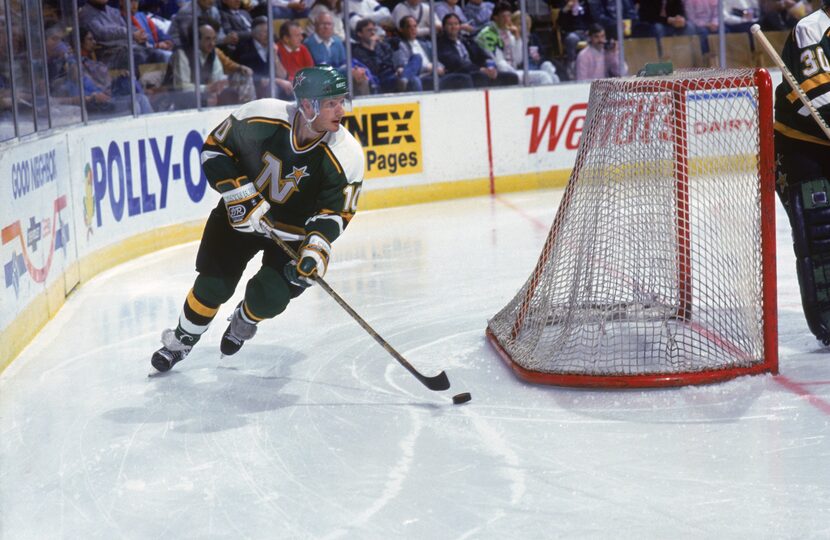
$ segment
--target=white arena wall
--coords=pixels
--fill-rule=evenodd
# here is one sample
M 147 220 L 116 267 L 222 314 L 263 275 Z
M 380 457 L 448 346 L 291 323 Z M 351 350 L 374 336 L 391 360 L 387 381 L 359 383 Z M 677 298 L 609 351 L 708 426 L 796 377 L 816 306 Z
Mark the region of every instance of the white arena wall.
M 204 220 L 219 198 L 200 173 L 199 150 L 207 133 L 234 109 L 228 108 L 120 119 L 57 131 L 0 145 L 0 173 L 4 192 L 0 198 L 0 263 L 3 269 L 3 286 L 0 290 L 0 372 L 10 363 L 63 304 L 68 294 L 99 272 L 146 253 L 198 238 Z M 362 140 L 367 160 L 366 178 L 359 206 L 363 210 L 461 197 L 565 185 L 574 162 L 587 108 L 589 84 L 567 84 L 558 86 L 379 97 L 359 100 L 346 125 Z

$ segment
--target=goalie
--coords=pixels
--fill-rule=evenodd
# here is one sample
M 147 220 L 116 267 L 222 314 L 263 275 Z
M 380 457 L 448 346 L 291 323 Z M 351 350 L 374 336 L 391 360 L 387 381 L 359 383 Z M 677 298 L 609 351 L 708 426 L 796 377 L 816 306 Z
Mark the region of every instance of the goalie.
M 234 310 L 220 343 L 221 354 L 234 355 L 247 340 L 254 336 L 259 322 L 279 315 L 293 299 L 313 283 L 312 277 L 325 275 L 333 241 L 339 237 L 355 213 L 364 173 L 364 159 L 360 144 L 339 123 L 350 105 L 346 79 L 333 68 L 321 66 L 302 69 L 296 74 L 293 85 L 296 103 L 263 98 L 243 105 L 212 131 L 204 143 L 201 154 L 202 167 L 210 185 L 223 196 L 207 220 L 196 259 L 197 278 L 186 298 L 176 328 L 163 330 L 161 348 L 152 355 L 151 363 L 156 370 L 165 372 L 184 359 L 207 329 L 223 303 L 230 299 L 249 261 L 259 252 L 263 252 L 261 267 L 247 283 L 243 301 Z M 272 230 L 300 254 L 296 265 L 269 236 Z
M 797 95 L 785 78 L 776 89 L 775 104 L 775 144 L 777 176 L 776 190 L 789 218 L 792 229 L 798 277 L 805 316 L 812 333 L 826 345 L 830 345 L 830 142 Z M 827 34 L 830 29 L 830 0 L 823 0 L 821 9 L 800 20 L 785 42 L 781 55 L 782 60 L 825 121 L 830 117 L 830 39 Z

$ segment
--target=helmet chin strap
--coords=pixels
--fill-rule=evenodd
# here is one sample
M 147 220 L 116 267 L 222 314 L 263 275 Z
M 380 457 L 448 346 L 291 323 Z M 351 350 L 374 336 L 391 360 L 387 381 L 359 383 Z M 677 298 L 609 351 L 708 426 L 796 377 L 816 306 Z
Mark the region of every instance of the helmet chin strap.
M 314 115 L 311 119 L 307 117 L 301 102 L 300 103 L 299 109 L 302 116 L 308 129 L 314 133 L 322 133 L 322 132 L 315 130 L 312 125 L 314 121 L 319 115 L 319 101 L 316 99 L 310 99 L 309 101 L 312 105 L 314 111 Z

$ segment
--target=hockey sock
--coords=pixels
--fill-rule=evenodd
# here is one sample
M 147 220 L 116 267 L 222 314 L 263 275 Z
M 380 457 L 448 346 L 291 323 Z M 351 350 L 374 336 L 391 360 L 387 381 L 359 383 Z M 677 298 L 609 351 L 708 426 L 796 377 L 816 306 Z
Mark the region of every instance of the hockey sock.
M 197 282 L 188 294 L 181 312 L 178 325 L 175 331 L 176 338 L 184 343 L 195 344 L 207 329 L 218 311 L 219 303 L 212 302 L 205 300 L 197 290 L 198 286 L 198 277 Z
M 178 340 L 189 340 L 189 343 L 195 344 L 207 329 L 217 313 L 219 307 L 232 296 L 236 283 L 225 279 L 200 274 L 196 279 L 193 286 L 185 301 L 175 333 Z
M 245 322 L 249 324 L 256 324 L 264 319 L 253 314 L 247 306 L 245 301 L 243 300 L 239 307 L 239 315 L 241 319 Z

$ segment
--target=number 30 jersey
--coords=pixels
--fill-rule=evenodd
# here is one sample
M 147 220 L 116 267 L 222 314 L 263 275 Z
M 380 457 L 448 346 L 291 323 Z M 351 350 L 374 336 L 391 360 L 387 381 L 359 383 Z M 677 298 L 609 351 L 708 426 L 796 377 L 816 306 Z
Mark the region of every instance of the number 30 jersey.
M 342 125 L 337 132 L 328 132 L 303 146 L 298 139 L 300 123 L 305 121 L 294 104 L 274 99 L 262 99 L 243 105 L 212 131 L 202 148 L 201 157 L 202 168 L 211 186 L 221 193 L 252 182 L 271 205 L 267 218 L 285 240 L 301 240 L 307 232 L 316 231 L 332 242 L 341 234 L 355 213 L 364 175 L 364 157 L 360 145 Z
M 830 47 L 830 19 L 822 8 L 801 19 L 786 39 L 781 55 L 782 60 L 823 118 L 830 119 Z M 785 77 L 781 84 L 776 88 L 775 105 L 775 130 L 791 138 L 826 145 L 830 143 L 788 82 Z

